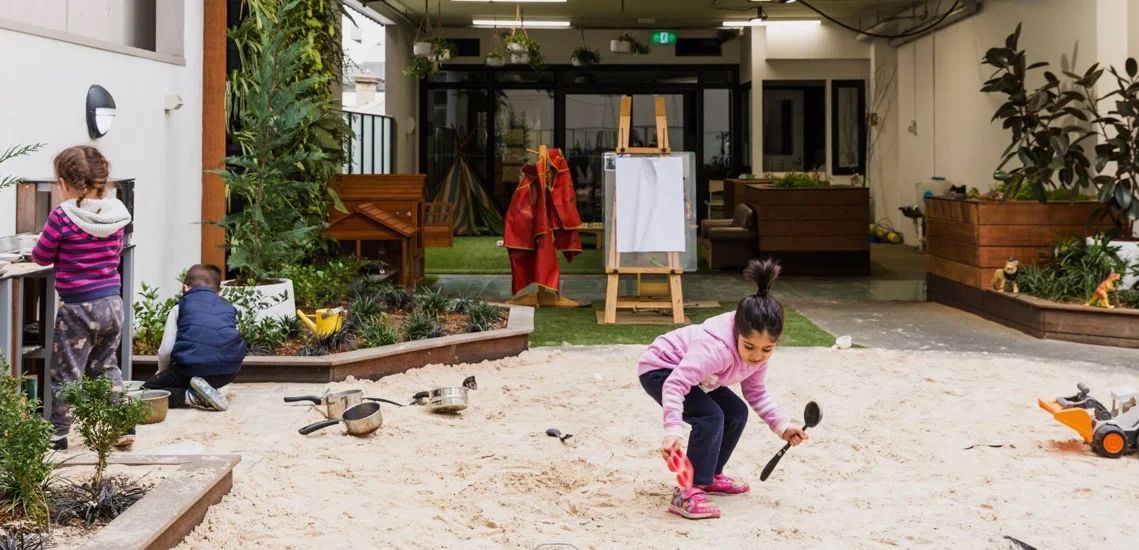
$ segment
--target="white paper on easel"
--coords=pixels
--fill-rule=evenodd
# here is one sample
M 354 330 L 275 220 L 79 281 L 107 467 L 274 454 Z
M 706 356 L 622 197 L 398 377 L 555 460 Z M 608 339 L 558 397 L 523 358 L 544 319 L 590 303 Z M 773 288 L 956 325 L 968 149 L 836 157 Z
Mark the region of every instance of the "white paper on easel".
M 633 252 L 685 252 L 683 173 L 683 163 L 680 157 L 617 157 L 616 162 L 616 210 L 617 251 L 622 253 Z

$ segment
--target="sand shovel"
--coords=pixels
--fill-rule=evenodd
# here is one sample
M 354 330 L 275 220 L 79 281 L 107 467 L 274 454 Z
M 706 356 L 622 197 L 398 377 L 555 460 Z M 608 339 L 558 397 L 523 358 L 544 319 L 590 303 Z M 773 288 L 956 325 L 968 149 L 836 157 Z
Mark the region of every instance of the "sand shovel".
M 811 401 L 805 406 L 804 417 L 805 425 L 803 430 L 816 426 L 821 421 L 821 412 L 819 407 L 816 402 Z M 789 441 L 767 464 L 762 471 L 760 479 L 764 481 L 768 478 L 783 456 L 792 445 Z

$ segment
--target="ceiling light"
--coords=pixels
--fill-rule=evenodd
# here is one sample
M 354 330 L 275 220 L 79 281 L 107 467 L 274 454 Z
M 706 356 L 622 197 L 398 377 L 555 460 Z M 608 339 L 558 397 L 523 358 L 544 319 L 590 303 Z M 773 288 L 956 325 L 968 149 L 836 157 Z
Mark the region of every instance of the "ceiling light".
M 493 3 L 564 3 L 568 0 L 451 0 L 457 2 L 470 2 Z
M 477 27 L 490 27 L 495 28 L 504 27 L 515 28 L 519 27 L 526 28 L 570 28 L 572 22 L 561 20 L 524 20 L 526 21 L 512 20 L 476 19 L 472 21 L 472 26 Z
M 723 26 L 731 27 L 752 26 L 769 26 L 773 27 L 777 26 L 783 28 L 795 26 L 815 26 L 823 24 L 820 19 L 773 19 L 758 20 L 754 19 L 742 20 L 736 20 L 727 20 L 723 22 Z

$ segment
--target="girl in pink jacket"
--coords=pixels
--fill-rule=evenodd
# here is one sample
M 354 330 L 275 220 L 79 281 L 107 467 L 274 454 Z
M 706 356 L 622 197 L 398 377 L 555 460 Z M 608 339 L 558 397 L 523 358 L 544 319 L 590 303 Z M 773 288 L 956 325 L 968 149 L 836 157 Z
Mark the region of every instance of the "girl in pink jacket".
M 728 387 L 739 382 L 745 399 L 775 434 L 795 446 L 809 438 L 803 430 L 792 425 L 768 393 L 766 387 L 767 363 L 783 330 L 784 309 L 768 292 L 782 269 L 775 260 L 751 260 L 743 275 L 757 285 L 757 292 L 742 299 L 735 310 L 711 318 L 699 325 L 689 325 L 658 337 L 640 357 L 638 371 L 640 381 L 646 392 L 663 406 L 664 435 L 660 451 L 666 458 L 672 450 L 681 448 L 684 422 L 692 426 L 687 454 L 694 467 L 693 487 L 686 491 L 677 488 L 668 510 L 689 519 L 720 518 L 720 509 L 707 498 L 707 493 L 742 494 L 750 490 L 748 485 L 724 475 L 723 470 L 742 433 L 748 417 L 748 406 Z

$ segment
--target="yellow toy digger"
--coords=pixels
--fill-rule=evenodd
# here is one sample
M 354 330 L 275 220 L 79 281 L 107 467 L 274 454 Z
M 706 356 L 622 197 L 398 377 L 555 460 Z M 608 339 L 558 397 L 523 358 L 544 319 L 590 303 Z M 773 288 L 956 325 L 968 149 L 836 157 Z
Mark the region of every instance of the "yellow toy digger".
M 1077 383 L 1078 393 L 1070 397 L 1059 397 L 1052 401 L 1038 400 L 1039 406 L 1053 415 L 1056 420 L 1074 429 L 1092 448 L 1099 455 L 1110 458 L 1117 458 L 1129 450 L 1133 450 L 1139 447 L 1139 409 L 1137 406 L 1137 391 L 1132 388 L 1120 388 L 1112 392 L 1113 403 L 1110 410 L 1097 400 L 1089 396 L 1090 389 L 1082 383 Z

